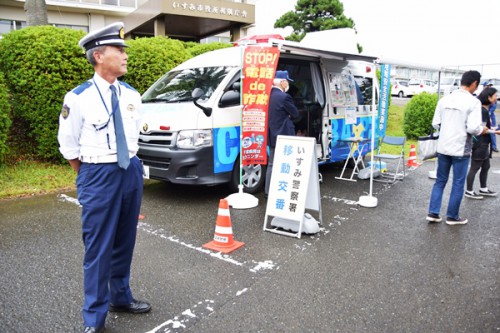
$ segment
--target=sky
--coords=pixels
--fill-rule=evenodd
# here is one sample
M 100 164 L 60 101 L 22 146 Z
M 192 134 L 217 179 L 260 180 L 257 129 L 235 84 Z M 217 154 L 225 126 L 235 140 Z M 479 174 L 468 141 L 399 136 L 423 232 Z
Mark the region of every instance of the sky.
M 500 54 L 498 50 L 500 13 L 500 0 L 482 0 L 476 1 L 454 0 L 342 0 L 345 15 L 353 19 L 357 32 L 358 42 L 363 48 L 363 54 L 406 63 L 432 66 L 479 70 L 483 76 L 500 77 Z M 289 10 L 294 10 L 296 0 L 256 0 L 257 33 L 266 33 L 279 32 L 286 35 L 287 29 L 273 29 L 275 20 Z

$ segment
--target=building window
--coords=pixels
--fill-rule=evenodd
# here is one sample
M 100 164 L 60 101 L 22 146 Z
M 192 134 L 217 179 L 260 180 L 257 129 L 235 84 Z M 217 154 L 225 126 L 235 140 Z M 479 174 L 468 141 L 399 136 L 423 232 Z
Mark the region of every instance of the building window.
M 89 31 L 88 27 L 84 26 L 71 25 L 61 24 L 53 24 L 54 27 L 63 28 L 67 28 L 75 30 L 80 30 L 85 32 L 89 32 Z
M 26 22 L 24 21 L 0 20 L 0 36 L 4 34 L 6 34 L 13 30 L 18 30 L 23 28 L 27 26 Z

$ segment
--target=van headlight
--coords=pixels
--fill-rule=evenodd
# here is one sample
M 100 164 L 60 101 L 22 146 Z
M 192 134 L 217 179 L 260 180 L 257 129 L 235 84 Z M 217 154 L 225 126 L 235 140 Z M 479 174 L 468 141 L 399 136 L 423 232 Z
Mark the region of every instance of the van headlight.
M 181 149 L 192 149 L 207 146 L 211 146 L 213 141 L 212 138 L 212 130 L 185 130 L 179 132 L 177 137 L 176 146 Z

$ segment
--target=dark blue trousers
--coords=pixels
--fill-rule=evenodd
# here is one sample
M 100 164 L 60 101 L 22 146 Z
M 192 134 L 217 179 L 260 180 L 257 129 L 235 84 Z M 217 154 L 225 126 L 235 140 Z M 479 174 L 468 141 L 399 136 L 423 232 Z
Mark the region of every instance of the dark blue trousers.
M 130 303 L 134 300 L 129 285 L 131 264 L 134 249 L 143 190 L 142 165 L 138 157 L 133 157 L 127 170 L 120 169 L 116 163 L 102 164 L 94 164 L 82 163 L 76 181 L 79 202 L 82 206 L 82 229 L 85 251 L 83 264 L 84 278 L 84 303 L 82 313 L 85 326 L 104 326 L 109 304 L 121 305 Z

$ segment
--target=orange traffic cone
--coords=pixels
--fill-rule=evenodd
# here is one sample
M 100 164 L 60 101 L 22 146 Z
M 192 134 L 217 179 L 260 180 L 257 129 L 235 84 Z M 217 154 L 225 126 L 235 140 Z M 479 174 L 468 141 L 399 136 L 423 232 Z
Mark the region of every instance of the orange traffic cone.
M 203 245 L 204 248 L 210 249 L 215 251 L 219 251 L 225 253 L 229 253 L 243 246 L 244 242 L 234 241 L 230 217 L 230 213 L 228 203 L 226 199 L 221 199 L 219 205 L 218 213 L 215 230 L 214 236 L 213 240 Z
M 418 167 L 420 164 L 416 162 L 416 155 L 415 146 L 413 143 L 411 146 L 409 155 L 407 163 L 407 167 Z

